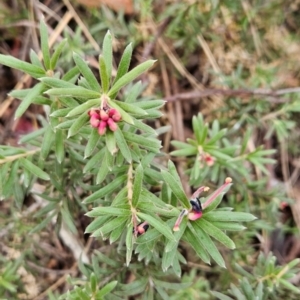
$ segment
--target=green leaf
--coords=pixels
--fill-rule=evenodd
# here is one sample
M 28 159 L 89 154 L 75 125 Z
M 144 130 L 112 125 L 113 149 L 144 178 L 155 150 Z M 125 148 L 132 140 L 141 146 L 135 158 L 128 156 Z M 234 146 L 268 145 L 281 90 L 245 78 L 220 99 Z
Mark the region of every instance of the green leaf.
M 136 67 L 132 70 L 123 76 L 116 82 L 114 84 L 110 90 L 108 94 L 108 96 L 111 96 L 115 94 L 123 87 L 135 79 L 151 67 L 152 67 L 155 62 L 155 60 L 149 60 L 145 62 L 144 62 Z
M 66 107 L 71 107 L 69 108 L 75 107 L 79 105 L 79 102 L 74 99 L 71 97 L 60 97 L 59 99 L 62 104 Z
M 90 276 L 90 284 L 92 292 L 93 293 L 95 293 L 97 290 L 97 281 L 96 277 L 94 273 L 93 272 Z
M 156 110 L 160 108 L 165 105 L 166 101 L 164 100 L 145 100 L 141 101 L 135 102 L 135 105 L 138 107 L 143 109 L 147 111 L 148 110 Z M 131 95 L 127 96 L 130 97 Z
M 125 299 L 128 298 L 124 296 L 136 295 L 140 294 L 144 292 L 147 284 L 148 282 L 148 278 L 141 278 L 130 283 L 124 284 L 119 284 L 118 287 L 120 290 L 117 292 L 114 293 L 118 295 L 122 298 L 120 299 Z
M 194 132 L 196 139 L 198 145 L 201 145 L 202 137 L 202 131 L 204 127 L 203 119 L 201 114 L 197 115 L 199 116 L 193 116 L 192 121 L 193 132 Z
M 112 172 L 113 167 L 115 166 L 114 162 L 115 158 L 109 151 L 107 147 L 106 148 L 105 161 L 110 172 L 111 170 Z
M 219 299 L 222 300 L 234 300 L 233 298 L 229 297 L 224 294 L 214 291 L 210 291 L 212 295 L 213 295 Z
M 105 36 L 103 41 L 102 52 L 105 63 L 107 75 L 108 77 L 108 82 L 109 82 L 111 77 L 112 71 L 112 37 L 110 31 L 108 30 Z
M 165 273 L 167 271 L 169 267 L 173 265 L 173 262 L 176 257 L 177 249 L 176 247 L 172 249 L 172 250 L 168 252 L 164 251 L 162 259 L 162 269 Z
M 117 281 L 113 281 L 107 284 L 98 292 L 96 293 L 97 297 L 102 297 L 110 293 L 116 286 L 118 282 Z
M 110 194 L 115 190 L 118 188 L 120 188 L 123 183 L 127 180 L 127 175 L 123 175 L 116 178 L 110 183 L 104 187 L 100 189 L 91 195 L 86 198 L 85 197 L 84 203 L 89 204 L 87 203 L 91 203 L 101 198 L 102 198 L 108 194 Z
M 291 261 L 287 264 L 286 263 L 286 268 L 287 266 L 290 271 L 292 269 L 299 264 L 300 260 L 298 257 L 297 259 L 295 259 Z M 285 266 L 284 267 L 285 269 Z
M 102 237 L 106 237 L 108 233 L 109 233 L 119 226 L 122 226 L 122 229 L 124 229 L 124 226 L 123 226 L 128 219 L 128 216 L 122 217 L 119 216 L 107 222 L 100 228 L 95 231 L 92 235 L 93 237 L 97 237 L 101 235 Z
M 88 122 L 89 118 L 88 114 L 83 114 L 77 118 L 73 123 L 69 129 L 67 138 L 69 138 L 77 134 L 84 125 Z
M 116 144 L 116 139 L 114 133 L 110 131 L 107 131 L 106 136 L 105 134 L 106 142 L 106 146 L 108 150 L 112 156 L 118 151 Z
M 87 216 L 92 217 L 96 217 L 104 215 L 113 216 L 120 216 L 127 217 L 131 215 L 131 212 L 128 206 L 128 209 L 119 208 L 115 207 L 95 207 L 97 208 L 93 208 L 91 212 L 86 213 Z
M 175 241 L 173 241 L 169 240 L 166 245 L 165 250 L 165 252 L 169 252 L 170 251 L 174 248 L 177 248 L 177 246 L 186 229 L 188 221 L 188 219 L 184 217 L 180 225 L 179 230 L 180 231 L 173 232 L 175 239 Z
M 46 69 L 49 70 L 51 69 L 50 56 L 50 52 L 48 42 L 48 31 L 47 26 L 43 19 L 42 19 L 40 23 L 40 30 L 41 48 L 43 56 L 44 64 Z
M 29 234 L 29 235 L 39 231 L 44 228 L 50 223 L 52 219 L 57 213 L 57 211 L 54 211 L 50 213 L 49 216 L 48 216 L 41 221 L 41 223 L 40 223 L 31 230 L 30 230 L 28 234 Z
M 168 300 L 169 298 L 169 296 L 163 287 L 157 286 L 155 286 L 155 288 L 158 293 L 163 300 Z
M 242 212 L 237 212 L 219 211 L 213 211 L 203 215 L 203 218 L 208 221 L 213 222 L 248 222 L 257 219 L 256 217 L 251 214 Z
M 133 247 L 133 227 L 131 224 L 129 227 L 128 225 L 126 236 L 126 265 L 129 266 L 132 257 Z
M 117 145 L 118 146 L 121 153 L 128 163 L 131 163 L 132 159 L 130 150 L 123 135 L 123 134 L 119 127 L 114 133 Z
M 19 209 L 21 210 L 23 203 L 25 195 L 24 194 L 23 188 L 20 184 L 16 182 L 13 186 L 13 190 L 14 198 L 16 204 L 18 208 Z
M 30 49 L 30 60 L 32 63 L 34 65 L 42 69 L 44 68 L 44 67 L 39 58 L 36 52 L 32 49 Z
M 58 204 L 56 203 L 60 201 L 60 199 L 57 201 L 48 203 L 48 204 L 39 210 L 38 211 L 38 212 L 34 214 L 34 218 L 39 218 L 46 215 L 50 212 L 54 210 L 56 210 Z M 50 198 L 45 195 L 43 195 L 42 199 Z
M 141 195 L 137 206 L 142 212 L 149 213 L 155 213 L 161 216 L 172 217 L 176 216 L 179 214 L 177 209 L 171 209 L 166 206 L 167 205 L 162 206 L 158 206 L 157 204 L 151 202 L 150 199 L 146 201 L 140 201 L 146 199 Z
M 12 162 L 11 167 L 10 164 L 9 163 L 2 165 L 1 166 L 0 170 L 3 171 L 8 171 L 9 166 L 10 166 L 10 170 L 8 173 L 4 173 L 0 174 L 0 175 L 4 176 L 4 180 L 3 180 L 3 176 L 0 181 L 2 185 L 2 179 L 3 181 L 3 189 L 2 194 L 0 194 L 1 197 L 4 196 L 4 198 L 11 196 L 13 191 L 13 187 L 18 179 L 19 161 L 17 160 Z M 5 177 L 8 176 L 8 178 L 6 182 L 5 181 Z
M 134 121 L 132 117 L 120 107 L 115 103 L 116 102 L 109 99 L 107 100 L 109 101 L 107 101 L 110 107 L 114 108 L 120 113 L 122 117 L 122 121 L 129 123 L 127 124 L 132 124 L 133 126 L 134 122 Z
M 180 283 L 176 282 L 170 282 L 162 281 L 155 279 L 154 281 L 155 285 L 157 285 L 166 288 L 164 289 L 178 290 L 182 289 L 186 289 L 191 286 L 192 282 L 184 282 Z
M 70 89 L 66 88 L 53 88 L 47 91 L 46 94 L 59 97 L 64 96 L 75 97 L 87 99 L 91 99 L 100 98 L 100 93 L 81 87 L 78 87 Z
M 183 149 L 171 151 L 173 152 L 169 153 L 173 156 L 180 156 L 182 157 L 193 156 L 197 155 L 198 151 L 196 147 L 192 146 L 190 146 Z
M 231 159 L 232 157 L 226 154 L 221 152 L 221 150 L 217 149 L 217 150 L 210 148 L 209 148 L 205 146 L 204 149 L 206 152 L 218 159 L 227 161 Z
M 4 276 L 1 276 L 0 281 L 0 283 L 1 291 L 4 287 L 4 291 L 6 290 L 12 293 L 16 293 L 17 291 L 16 286 L 10 282 L 4 279 Z
M 41 68 L 26 62 L 20 60 L 11 56 L 7 55 L 0 54 L 0 63 L 6 66 L 23 71 L 23 72 L 28 74 L 34 78 L 37 78 L 45 76 L 45 70 L 44 70 Z
M 213 258 L 218 265 L 224 268 L 226 268 L 224 260 L 219 251 L 215 245 L 212 241 L 208 234 L 199 226 L 197 226 L 196 222 L 193 222 L 188 225 L 191 225 L 195 231 L 196 235 L 194 238 L 198 238 L 201 239 L 204 247 L 207 251 L 209 255 Z
M 77 79 L 80 73 L 79 68 L 77 66 L 73 66 L 75 67 L 71 68 L 63 75 L 62 80 L 66 81 L 75 82 L 76 82 Z
M 138 212 L 137 213 L 137 214 L 141 219 L 146 221 L 158 231 L 166 237 L 167 239 L 174 240 L 174 237 L 171 230 L 160 218 L 149 215 L 144 213 Z
M 168 166 L 167 164 L 169 172 L 181 187 L 182 187 L 181 182 L 181 180 L 177 171 L 175 164 L 172 162 L 174 161 L 168 160 Z M 183 188 L 182 189 L 183 191 Z
M 96 183 L 99 184 L 103 182 L 106 178 L 109 171 L 109 169 L 107 165 L 106 159 L 104 157 L 103 164 L 102 162 L 101 166 L 98 171 L 96 179 Z
M 72 117 L 80 114 L 85 113 L 87 114 L 90 109 L 94 107 L 99 107 L 100 103 L 100 99 L 98 98 L 94 99 L 92 99 L 87 101 L 80 105 L 74 108 L 68 113 L 66 117 Z
M 66 200 L 63 201 L 63 206 L 60 211 L 61 213 L 63 222 L 67 225 L 66 226 L 72 233 L 77 234 L 77 229 L 74 223 L 74 221 L 73 216 L 72 216 L 70 211 L 66 202 Z
M 101 215 L 102 216 L 98 217 L 94 220 L 87 226 L 85 230 L 85 234 L 87 233 L 91 233 L 100 228 L 104 223 L 108 222 L 111 218 L 111 216 L 109 215 L 105 216 Z
M 34 164 L 30 161 L 29 160 L 24 158 L 20 158 L 20 162 L 25 169 L 26 169 L 34 175 L 44 180 L 50 180 L 50 179 L 49 175 Z
M 73 58 L 75 63 L 79 69 L 81 73 L 87 81 L 90 86 L 94 91 L 99 92 L 100 92 L 101 88 L 95 76 L 87 64 L 78 54 L 74 52 L 73 54 Z
M 144 118 L 150 119 L 148 120 L 153 119 L 159 118 L 163 116 L 163 113 L 161 111 L 154 109 L 150 109 L 152 110 L 148 110 L 146 111 L 148 115 Z
M 114 229 L 111 233 L 109 239 L 110 244 L 111 244 L 118 240 L 123 232 L 124 232 L 124 229 L 126 225 L 126 220 L 122 225 Z
M 130 63 L 133 49 L 132 48 L 132 44 L 130 43 L 125 49 L 121 58 L 118 68 L 116 76 L 114 80 L 114 82 L 116 82 L 122 77 L 126 74 L 129 68 Z M 114 98 L 113 96 L 112 98 Z
M 56 131 L 55 127 L 59 124 L 60 120 L 59 118 L 53 117 L 48 118 L 50 119 L 50 126 L 52 127 L 54 131 Z M 51 115 L 52 111 L 55 111 L 60 108 L 59 107 L 60 105 L 58 101 L 54 101 L 51 105 L 50 109 L 50 113 Z
M 19 143 L 22 144 L 30 142 L 32 140 L 36 139 L 38 137 L 43 135 L 43 137 L 45 133 L 47 128 L 43 127 L 23 136 L 19 139 Z
M 34 98 L 40 95 L 45 91 L 45 87 L 44 84 L 40 83 L 38 83 L 31 89 L 24 99 L 20 104 L 15 113 L 15 119 L 21 116 L 26 111 L 29 106 L 34 100 Z
M 246 299 L 258 299 L 255 296 L 254 292 L 250 283 L 248 279 L 246 278 L 242 278 L 242 280 L 240 282 L 240 287 L 241 287 L 243 292 L 246 297 Z
M 191 205 L 190 204 L 189 200 L 184 192 L 182 187 L 180 183 L 169 173 L 166 171 L 162 170 L 161 173 L 165 182 L 166 182 L 172 191 L 173 193 L 182 204 L 185 208 L 190 208 Z
M 58 109 L 52 112 L 51 111 L 50 117 L 61 118 L 59 117 L 64 117 L 73 109 L 71 108 L 61 108 L 63 109 Z
M 103 148 L 95 153 L 85 165 L 83 169 L 83 173 L 86 173 L 91 170 L 95 168 L 98 168 L 102 163 L 103 159 L 106 149 L 104 146 Z
M 103 56 L 101 55 L 99 55 L 99 69 L 101 82 L 103 90 L 104 93 L 106 94 L 108 92 L 109 88 L 109 78 L 107 70 L 105 61 Z
M 67 39 L 63 39 L 58 45 L 55 50 L 51 58 L 50 62 L 50 66 L 51 70 L 54 70 L 56 66 L 58 60 L 60 56 L 63 49 L 67 42 Z
M 201 136 L 200 145 L 203 145 L 204 144 L 208 134 L 208 126 L 206 123 L 202 130 L 202 132 L 200 132 Z
M 213 222 L 214 226 L 215 226 L 222 230 L 231 231 L 243 231 L 246 227 L 238 223 L 230 222 Z
M 115 100 L 114 99 L 114 103 L 115 103 L 125 111 L 131 114 L 131 115 L 142 116 L 146 116 L 147 114 L 148 113 L 144 110 L 138 107 L 134 104 L 129 104 L 121 101 Z
M 41 153 L 41 157 L 43 160 L 46 159 L 51 149 L 53 142 L 54 142 L 55 134 L 50 126 L 46 129 L 46 131 L 43 140 L 40 155 Z
M 88 142 L 86 146 L 84 154 L 84 158 L 91 156 L 97 145 L 100 139 L 100 136 L 97 130 L 96 129 L 92 129 L 91 133 L 88 139 Z
M 209 140 L 206 144 L 207 145 L 212 145 L 214 144 L 219 140 L 226 134 L 227 130 L 226 128 L 225 128 L 221 130 L 210 139 Z
M 231 290 L 230 288 L 231 294 L 233 294 L 236 298 L 234 299 L 243 300 L 247 300 L 247 299 L 244 294 L 240 291 L 240 289 L 236 287 L 232 282 L 230 285 Z
M 137 239 L 137 243 L 141 244 L 145 243 L 149 243 L 149 242 L 158 238 L 161 236 L 161 233 L 157 230 L 154 228 L 150 229 L 149 229 L 146 234 L 142 235 Z
M 142 122 L 142 121 L 135 119 L 133 126 L 142 131 L 148 134 L 155 136 L 159 135 L 158 134 L 156 131 L 156 130 Z
M 196 222 L 195 222 L 197 226 L 202 228 L 206 233 L 212 237 L 217 240 L 225 246 L 230 249 L 235 249 L 235 245 L 233 241 L 223 232 L 212 223 L 209 222 L 202 218 L 201 219 Z
M 198 237 L 197 236 L 192 226 L 188 226 L 190 227 L 187 227 L 183 236 L 182 235 L 182 239 L 188 242 L 192 247 L 201 260 L 205 263 L 210 264 L 210 259 L 208 254 L 205 248 L 204 247 L 202 240 Z M 196 235 L 196 239 L 195 237 Z
M 55 152 L 58 163 L 60 163 L 61 164 L 64 159 L 65 155 L 64 146 L 64 142 L 65 136 L 63 131 L 58 129 L 55 134 Z
M 141 192 L 142 188 L 143 180 L 143 168 L 141 164 L 139 164 L 135 171 L 133 188 L 132 201 L 132 206 L 135 207 L 137 206 Z
M 66 130 L 67 128 L 67 130 L 73 125 L 74 121 L 75 120 L 69 120 L 65 121 L 59 124 L 55 127 L 55 130 L 58 129 Z
M 53 88 L 59 88 L 74 89 L 78 88 L 78 86 L 73 84 L 74 83 L 68 82 L 66 81 L 58 78 L 50 77 L 43 77 L 39 78 L 39 80 L 44 83 L 44 84 Z
M 293 284 L 282 278 L 279 278 L 278 280 L 280 284 L 281 284 L 287 289 L 297 294 L 299 294 L 300 293 L 299 289 L 300 288 L 293 285 Z
M 93 251 L 97 258 L 98 263 L 99 265 L 99 262 L 105 263 L 104 264 L 112 267 L 115 268 L 117 267 L 118 269 L 121 265 L 121 262 L 115 260 L 115 258 L 110 258 L 106 255 L 102 254 L 99 250 L 95 250 Z
M 157 153 L 158 153 L 160 148 L 161 148 L 161 141 L 148 137 L 147 138 L 142 136 L 143 135 L 139 135 L 129 132 L 127 132 L 123 131 L 123 133 L 125 140 L 135 143 L 141 147 L 146 149 L 152 152 Z

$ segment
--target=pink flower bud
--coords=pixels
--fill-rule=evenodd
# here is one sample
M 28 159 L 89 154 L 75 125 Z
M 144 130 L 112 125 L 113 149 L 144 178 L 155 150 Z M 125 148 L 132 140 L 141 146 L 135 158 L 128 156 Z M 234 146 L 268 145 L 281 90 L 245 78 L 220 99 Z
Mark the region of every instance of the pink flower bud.
M 106 133 L 107 123 L 107 122 L 101 120 L 99 125 L 98 130 L 99 135 L 104 135 Z
M 201 212 L 193 211 L 189 213 L 188 216 L 189 220 L 192 220 L 193 221 L 198 219 L 202 217 L 202 210 Z
M 116 109 L 112 108 L 111 109 L 110 108 L 108 112 L 109 116 L 110 117 L 111 117 L 118 111 Z
M 97 116 L 98 115 L 95 115 L 93 114 L 90 119 L 90 123 L 92 127 L 97 128 L 99 125 L 100 121 Z
M 103 110 L 100 110 L 100 119 L 104 121 L 107 121 L 109 118 L 108 114 Z
M 94 116 L 98 118 L 99 119 L 100 118 L 99 113 L 100 112 L 99 109 L 90 109 L 92 110 L 88 111 L 88 115 L 90 116 Z
M 118 127 L 116 123 L 115 123 L 113 119 L 109 118 L 107 121 L 107 123 L 111 131 L 116 131 Z
M 114 115 L 113 114 L 112 119 L 116 122 L 120 121 L 122 117 L 121 116 L 121 115 L 117 110 Z

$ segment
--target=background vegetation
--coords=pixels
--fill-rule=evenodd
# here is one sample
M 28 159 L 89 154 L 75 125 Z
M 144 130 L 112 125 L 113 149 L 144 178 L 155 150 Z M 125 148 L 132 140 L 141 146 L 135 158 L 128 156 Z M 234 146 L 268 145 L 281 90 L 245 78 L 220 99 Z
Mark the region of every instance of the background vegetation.
M 40 21 L 44 15 L 50 45 L 56 49 L 65 37 L 68 45 L 62 48 L 56 71 L 66 75 L 84 57 L 99 82 L 98 54 L 104 52 L 102 44 L 108 29 L 113 37 L 112 48 L 113 52 L 112 73 L 114 78 L 124 49 L 132 42 L 133 52 L 130 69 L 150 59 L 158 60 L 152 68 L 120 92 L 118 99 L 126 101 L 164 99 L 167 103 L 157 112 L 162 103 L 157 101 L 155 109 L 143 106 L 149 117 L 141 117 L 142 110 L 129 113 L 139 120 L 145 119 L 149 127 L 139 127 L 148 139 L 155 129 L 162 146 L 160 152 L 158 139 L 140 146 L 129 133 L 134 129 L 123 127 L 134 161 L 143 161 L 144 201 L 155 201 L 167 228 L 150 248 L 148 239 L 158 226 L 149 218 L 150 229 L 137 239 L 138 245 L 130 258 L 128 248 L 132 227 L 123 234 L 106 227 L 103 235 L 103 220 L 95 224 L 92 213 L 86 214 L 93 207 L 107 206 L 117 186 L 108 191 L 103 189 L 115 178 L 124 178 L 124 169 L 105 170 L 95 163 L 104 153 L 92 160 L 92 150 L 86 150 L 90 127 L 78 133 L 73 126 L 76 114 L 59 128 L 65 135 L 54 137 L 64 145 L 65 152 L 58 146 L 42 143 L 41 136 L 48 142 L 46 127 L 60 122 L 71 110 L 66 103 L 64 108 L 54 107 L 48 100 L 58 96 L 55 83 L 42 79 L 49 70 L 45 57 L 45 34 L 43 52 L 45 73 L 28 75 L 8 67 L 12 64 L 2 56 L 0 71 L 1 197 L 0 208 L 0 298 L 7 299 L 108 299 L 215 299 L 299 299 L 299 241 L 300 215 L 299 172 L 300 50 L 299 27 L 300 1 L 263 1 L 123 1 L 123 9 L 104 6 L 97 1 L 18 1 L 0 3 L 0 52 L 37 65 L 41 58 Z M 190 197 L 202 184 L 215 191 L 229 175 L 234 182 L 215 213 L 249 213 L 248 217 L 231 221 L 251 221 L 250 213 L 258 219 L 243 225 L 235 223 L 226 226 L 212 217 L 203 218 L 201 229 L 193 225 L 178 245 L 178 250 L 171 258 L 163 253 L 169 242 L 167 233 L 186 200 L 176 201 L 177 189 L 171 188 L 177 171 L 185 194 Z M 207 240 L 202 247 L 191 234 L 194 227 L 200 231 L 206 220 L 213 222 L 235 243 L 236 250 L 229 240 L 216 244 L 217 248 L 210 253 Z M 42 80 L 52 92 L 48 98 L 38 91 L 34 103 L 27 108 L 25 90 L 36 86 Z M 34 156 L 33 162 L 39 166 L 37 170 L 22 155 L 25 146 Z M 138 216 L 143 219 L 151 207 L 140 204 Z M 51 184 L 34 180 L 32 173 L 44 180 L 51 174 Z M 106 140 L 99 146 L 112 150 L 112 143 Z M 211 265 L 204 254 L 205 248 L 212 257 Z M 141 172 L 137 163 L 134 167 L 135 176 Z M 105 193 L 93 196 L 100 186 Z M 127 220 L 123 214 L 124 222 L 116 224 L 122 229 Z M 169 205 L 167 213 L 158 205 Z M 51 117 L 48 125 L 47 115 L 61 111 Z M 123 149 L 120 166 L 127 153 Z M 35 152 L 42 145 L 41 157 Z M 66 154 L 69 161 L 61 167 Z M 78 85 L 87 86 L 82 79 Z M 51 104 L 51 112 L 44 107 Z M 123 200 L 121 195 L 113 201 Z M 40 157 L 48 158 L 42 163 Z M 87 73 L 80 69 L 85 78 Z

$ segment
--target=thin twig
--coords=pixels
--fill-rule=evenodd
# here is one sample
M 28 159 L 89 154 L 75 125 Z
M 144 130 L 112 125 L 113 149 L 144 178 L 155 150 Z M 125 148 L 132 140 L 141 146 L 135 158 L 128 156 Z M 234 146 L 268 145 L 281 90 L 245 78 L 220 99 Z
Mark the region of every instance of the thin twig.
M 169 102 L 194 98 L 203 98 L 215 95 L 248 97 L 251 96 L 265 96 L 277 98 L 273 102 L 279 103 L 286 102 L 286 99 L 278 98 L 279 96 L 292 93 L 300 93 L 300 87 L 295 88 L 290 88 L 277 90 L 265 89 L 245 90 L 247 89 L 221 89 L 215 88 L 200 90 L 193 90 L 189 92 L 183 93 L 175 94 L 171 96 L 165 97 L 165 100 Z
M 69 274 L 75 276 L 75 275 L 77 272 L 77 270 L 68 269 L 66 270 L 51 269 L 39 266 L 34 263 L 30 261 L 27 261 L 26 263 L 28 266 L 36 271 L 41 274 L 49 274 L 62 275 Z

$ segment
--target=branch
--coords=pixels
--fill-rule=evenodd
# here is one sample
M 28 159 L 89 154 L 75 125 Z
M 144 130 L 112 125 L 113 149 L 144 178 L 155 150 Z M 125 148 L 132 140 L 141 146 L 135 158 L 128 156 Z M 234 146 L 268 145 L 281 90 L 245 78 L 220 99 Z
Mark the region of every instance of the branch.
M 264 96 L 273 97 L 272 102 L 281 103 L 286 101 L 286 99 L 279 98 L 279 96 L 292 93 L 300 93 L 300 86 L 295 88 L 289 88 L 277 90 L 265 89 L 245 90 L 247 89 L 216 89 L 218 88 L 199 90 L 195 90 L 188 92 L 175 94 L 171 96 L 165 97 L 164 99 L 169 102 L 174 102 L 180 100 L 184 100 L 194 98 L 202 98 L 212 96 L 214 95 L 233 96 L 247 97 L 252 96 Z

